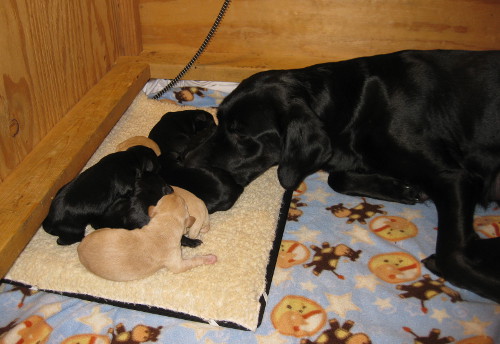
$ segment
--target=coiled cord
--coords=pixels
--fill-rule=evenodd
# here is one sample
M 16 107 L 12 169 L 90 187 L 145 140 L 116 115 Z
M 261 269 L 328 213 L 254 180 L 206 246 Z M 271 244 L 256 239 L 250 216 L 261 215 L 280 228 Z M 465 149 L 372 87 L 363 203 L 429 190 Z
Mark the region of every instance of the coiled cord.
M 203 52 L 211 40 L 214 35 L 228 8 L 231 0 L 225 0 L 211 28 L 203 42 L 196 53 L 179 74 L 172 80 L 161 90 L 152 97 L 156 100 L 158 99 L 175 85 L 188 71 L 196 61 Z

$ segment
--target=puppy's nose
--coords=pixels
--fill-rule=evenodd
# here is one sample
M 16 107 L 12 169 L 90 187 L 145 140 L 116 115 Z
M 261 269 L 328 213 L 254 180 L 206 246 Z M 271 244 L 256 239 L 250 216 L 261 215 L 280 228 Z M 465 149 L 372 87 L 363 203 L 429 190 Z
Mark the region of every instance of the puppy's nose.
M 172 187 L 170 185 L 166 184 L 165 184 L 162 189 L 163 194 L 166 195 L 170 194 L 174 192 Z

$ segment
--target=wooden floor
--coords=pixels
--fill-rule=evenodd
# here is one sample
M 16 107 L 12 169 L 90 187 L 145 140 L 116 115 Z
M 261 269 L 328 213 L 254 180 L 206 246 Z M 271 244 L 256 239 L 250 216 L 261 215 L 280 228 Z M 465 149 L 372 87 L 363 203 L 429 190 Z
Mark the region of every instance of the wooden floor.
M 195 64 L 183 78 L 187 80 L 201 80 L 238 82 L 247 77 L 258 72 L 271 69 L 282 69 L 299 68 L 322 62 L 330 62 L 330 60 L 309 56 L 300 56 L 284 58 L 281 56 L 263 56 L 241 55 L 207 52 L 201 55 Z M 185 66 L 191 59 L 196 51 L 197 50 L 184 50 L 184 52 L 144 51 L 138 56 L 125 56 L 118 59 L 119 62 L 133 62 L 146 63 L 150 65 L 151 73 L 151 78 L 174 78 Z M 164 63 L 169 60 L 171 63 Z

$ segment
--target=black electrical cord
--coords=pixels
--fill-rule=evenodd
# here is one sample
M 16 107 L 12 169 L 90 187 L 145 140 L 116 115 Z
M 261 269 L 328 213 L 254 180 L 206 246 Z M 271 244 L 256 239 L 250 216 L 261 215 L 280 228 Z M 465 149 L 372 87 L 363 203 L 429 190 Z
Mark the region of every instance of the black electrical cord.
M 173 87 L 184 75 L 188 71 L 203 52 L 207 46 L 214 35 L 228 8 L 231 0 L 225 0 L 211 28 L 203 42 L 196 53 L 179 74 L 172 80 L 161 90 L 153 96 L 153 99 L 158 99 L 165 93 Z

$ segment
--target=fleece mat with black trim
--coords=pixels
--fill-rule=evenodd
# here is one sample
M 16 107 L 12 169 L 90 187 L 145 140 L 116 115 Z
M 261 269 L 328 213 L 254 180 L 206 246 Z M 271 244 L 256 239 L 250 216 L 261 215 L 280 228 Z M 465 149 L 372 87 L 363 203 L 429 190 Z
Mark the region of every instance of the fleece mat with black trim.
M 193 320 L 198 320 L 214 324 L 254 331 L 260 323 L 275 264 L 290 198 L 278 183 L 276 169 L 272 168 L 249 185 L 233 207 L 227 211 L 210 214 L 211 230 L 202 236 L 203 244 L 196 248 L 183 248 L 183 256 L 213 253 L 219 258 L 215 265 L 202 266 L 180 274 L 174 274 L 164 269 L 144 279 L 130 282 L 113 282 L 98 277 L 87 271 L 79 261 L 76 249 L 78 245 L 58 246 L 55 238 L 40 228 L 7 274 L 4 280 L 12 283 L 114 305 Z M 94 164 L 107 154 L 114 152 L 117 144 L 130 137 L 140 135 L 147 136 L 150 130 L 165 113 L 193 108 L 149 99 L 142 91 L 134 101 L 89 161 L 85 169 Z M 203 108 L 214 114 L 215 108 Z M 94 229 L 87 227 L 87 233 Z

